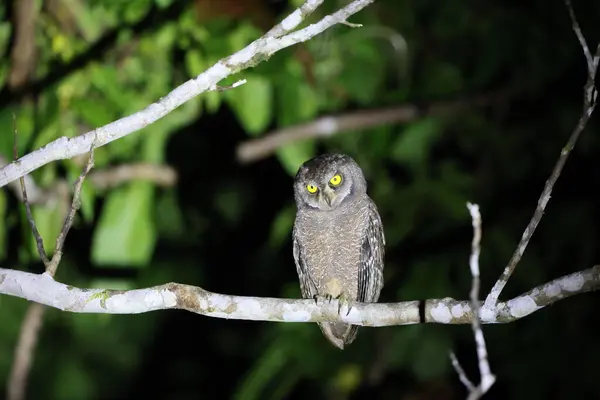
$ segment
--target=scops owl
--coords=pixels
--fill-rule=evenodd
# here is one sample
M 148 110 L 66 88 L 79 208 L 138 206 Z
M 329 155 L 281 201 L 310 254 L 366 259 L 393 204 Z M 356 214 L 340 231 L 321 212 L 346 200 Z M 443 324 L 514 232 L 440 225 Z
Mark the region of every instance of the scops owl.
M 341 301 L 377 302 L 383 285 L 384 252 L 385 240 L 381 219 L 375 204 L 367 194 L 367 183 L 361 168 L 350 156 L 338 154 L 325 154 L 305 162 L 299 169 L 294 182 L 294 193 L 297 211 L 293 232 L 293 252 L 303 298 L 337 298 Z M 327 340 L 341 349 L 352 342 L 357 334 L 358 326 L 341 323 L 318 323 Z

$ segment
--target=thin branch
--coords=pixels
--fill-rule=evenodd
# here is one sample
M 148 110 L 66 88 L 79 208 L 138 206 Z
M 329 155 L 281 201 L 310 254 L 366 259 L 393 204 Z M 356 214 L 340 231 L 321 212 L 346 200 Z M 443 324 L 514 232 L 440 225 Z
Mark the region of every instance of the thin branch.
M 66 311 L 80 313 L 134 314 L 166 309 L 181 309 L 211 317 L 244 320 L 284 322 L 341 322 L 366 326 L 387 326 L 420 323 L 420 301 L 413 301 L 394 303 L 354 303 L 349 313 L 338 313 L 338 301 L 326 302 L 317 306 L 312 299 L 285 299 L 236 296 L 212 293 L 198 287 L 174 283 L 149 288 L 125 291 L 104 289 L 82 289 L 56 282 L 49 274 L 36 274 L 20 271 L 0 268 L 0 293 L 22 298 Z M 481 323 L 509 323 L 529 315 L 561 299 L 600 288 L 600 265 L 589 269 L 571 274 L 537 287 L 522 295 L 505 302 L 501 302 L 491 309 L 481 308 Z M 471 302 L 444 298 L 425 301 L 424 317 L 426 323 L 457 324 L 471 324 L 473 316 Z
M 0 188 L 11 182 L 52 161 L 70 158 L 87 152 L 95 140 L 95 146 L 100 147 L 139 130 L 165 116 L 184 103 L 204 92 L 210 90 L 217 90 L 217 84 L 225 78 L 257 64 L 281 50 L 296 44 L 307 41 L 329 28 L 347 19 L 373 2 L 375 0 L 355 0 L 335 13 L 325 17 L 318 22 L 296 31 L 280 37 L 263 36 L 236 53 L 219 61 L 203 73 L 176 88 L 157 102 L 140 111 L 74 138 L 61 137 L 39 149 L 22 157 L 0 169 Z M 306 4 L 313 4 L 314 0 L 309 0 Z
M 222 85 L 217 85 L 217 91 L 221 92 L 233 89 L 247 83 L 247 81 L 246 79 L 242 79 L 242 80 L 237 81 L 231 85 L 221 86 Z
M 133 163 L 108 167 L 90 172 L 87 179 L 96 189 L 103 190 L 113 188 L 131 181 L 138 180 L 149 181 L 161 187 L 171 187 L 177 183 L 178 176 L 176 170 L 170 166 L 164 165 L 145 163 Z M 29 205 L 44 205 L 50 203 L 58 198 L 63 202 L 63 185 L 67 185 L 65 181 L 59 180 L 56 185 L 47 189 L 39 187 L 30 175 L 23 176 L 26 189 Z M 8 184 L 18 200 L 23 201 L 22 191 L 19 179 Z M 0 154 L 0 166 L 6 165 L 8 161 Z
M 279 148 L 298 141 L 322 137 L 328 137 L 343 132 L 350 132 L 390 124 L 411 121 L 424 115 L 442 115 L 456 112 L 462 109 L 485 106 L 507 99 L 508 91 L 504 91 L 477 96 L 471 99 L 461 99 L 445 102 L 435 102 L 423 107 L 412 104 L 403 105 L 373 110 L 365 110 L 337 115 L 325 116 L 310 122 L 284 128 L 254 139 L 250 139 L 241 143 L 237 148 L 237 158 L 239 162 L 244 163 L 254 162 L 269 156 Z
M 14 2 L 14 19 L 13 23 L 14 31 L 14 43 L 12 47 L 10 59 L 10 69 L 8 75 L 7 84 L 10 89 L 17 89 L 27 84 L 32 74 L 35 65 L 36 55 L 35 32 L 36 34 L 36 21 L 39 11 L 34 0 L 22 0 Z
M 450 357 L 452 365 L 458 375 L 460 380 L 467 389 L 469 393 L 474 393 L 477 389 L 473 383 L 471 382 L 466 373 L 460 364 L 454 352 L 450 352 Z
M 595 75 L 595 70 L 589 68 L 593 65 L 593 59 L 590 51 L 586 41 L 581 31 L 578 21 L 576 17 L 570 0 L 565 0 L 565 4 L 569 14 L 572 23 L 572 27 L 579 41 L 582 48 L 588 69 L 588 75 Z
M 94 151 L 93 147 L 90 151 L 89 159 L 74 185 L 74 191 L 71 206 L 69 212 L 66 217 L 61 230 L 56 240 L 55 249 L 52 259 L 47 266 L 46 271 L 50 276 L 54 277 L 57 269 L 62 257 L 64 242 L 73 223 L 75 215 L 81 205 L 80 194 L 85 178 L 94 165 Z
M 591 56 L 587 45 L 579 27 L 569 0 L 565 0 L 567 8 L 571 17 L 573 28 L 578 38 L 586 59 L 587 65 L 588 75 L 584 90 L 583 110 L 576 126 L 562 150 L 554 168 L 549 178 L 546 182 L 543 190 L 538 200 L 537 206 L 531 219 L 523 234 L 521 239 L 513 255 L 508 264 L 488 295 L 485 301 L 486 305 L 492 307 L 497 303 L 501 293 L 522 257 L 527 246 L 544 214 L 544 211 L 550 199 L 553 188 L 561 173 L 564 166 L 580 135 L 584 130 L 595 108 L 597 93 L 595 85 L 595 79 L 600 58 L 600 45 L 599 45 L 593 58 Z
M 33 303 L 28 308 L 23 321 L 19 337 L 14 354 L 14 359 L 9 377 L 7 388 L 7 400 L 20 400 L 25 398 L 25 390 L 27 386 L 28 377 L 38 339 L 39 332 L 42 325 L 43 317 L 46 308 L 43 304 Z
M 170 187 L 176 184 L 177 180 L 177 173 L 171 166 L 146 163 L 137 163 L 135 164 L 126 164 L 107 168 L 100 170 L 96 170 L 90 173 L 88 179 L 95 188 L 100 189 L 106 189 L 115 187 L 127 182 L 138 180 L 142 180 L 149 181 L 161 187 Z
M 21 190 L 21 194 L 25 207 L 27 219 L 33 234 L 39 256 L 46 267 L 49 265 L 49 260 L 44 248 L 43 238 L 41 236 L 34 221 L 29 200 L 28 199 L 27 190 L 24 177 L 20 177 L 19 181 Z M 18 136 L 16 124 L 16 117 L 13 112 L 13 131 L 14 135 L 13 140 L 13 156 L 16 161 L 18 158 Z
M 450 355 L 453 365 L 461 380 L 469 392 L 468 400 L 476 400 L 482 397 L 491 387 L 495 381 L 495 377 L 491 372 L 489 364 L 486 345 L 480 322 L 480 303 L 479 299 L 480 279 L 479 257 L 480 253 L 480 244 L 482 235 L 481 220 L 481 215 L 477 204 L 467 203 L 467 207 L 471 215 L 473 228 L 473 236 L 469 264 L 472 276 L 472 287 L 470 293 L 470 301 L 473 312 L 472 324 L 472 328 L 475 340 L 480 374 L 480 384 L 476 386 L 469 380 L 453 353 Z

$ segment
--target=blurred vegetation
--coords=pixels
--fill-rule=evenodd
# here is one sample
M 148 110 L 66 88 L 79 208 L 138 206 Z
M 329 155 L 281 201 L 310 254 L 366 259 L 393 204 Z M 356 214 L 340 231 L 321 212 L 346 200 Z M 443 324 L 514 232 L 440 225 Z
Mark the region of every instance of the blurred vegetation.
M 248 83 L 231 91 L 205 93 L 145 129 L 96 150 L 96 170 L 140 162 L 170 165 L 178 172 L 178 185 L 166 189 L 144 180 L 101 190 L 85 182 L 82 210 L 70 234 L 57 280 L 81 287 L 135 288 L 176 281 L 230 294 L 279 297 L 300 297 L 290 241 L 294 214 L 291 179 L 302 161 L 326 150 L 353 155 L 367 174 L 370 193 L 382 213 L 388 244 L 383 301 L 467 296 L 471 282 L 467 263 L 472 230 L 465 202 L 479 202 L 483 213 L 482 292 L 489 289 L 504 267 L 530 217 L 546 179 L 580 114 L 585 70 L 584 59 L 562 1 L 447 2 L 380 0 L 351 19 L 365 28 L 335 27 L 307 44 L 286 49 L 254 68 L 232 77 L 224 85 L 246 78 Z M 454 349 L 471 377 L 478 376 L 471 327 L 432 325 L 362 329 L 356 342 L 342 353 L 327 343 L 316 326 L 219 320 L 175 311 L 133 315 L 78 315 L 48 310 L 28 387 L 30 399 L 189 398 L 281 399 L 302 398 L 460 399 L 465 392 L 451 367 L 448 352 Z M 35 21 L 30 36 L 15 51 L 18 1 L 0 2 L 0 156 L 12 158 L 12 114 L 16 115 L 20 155 L 62 136 L 72 137 L 141 109 L 219 60 L 245 46 L 299 4 L 301 0 L 144 0 L 128 1 L 36 0 L 30 14 Z M 492 368 L 499 378 L 488 398 L 557 399 L 598 398 L 598 294 L 590 293 L 566 300 L 511 325 L 484 326 Z M 598 259 L 599 124 L 593 117 L 566 167 L 537 232 L 504 295 L 508 297 L 565 274 L 592 266 Z M 456 100 L 509 89 L 512 95 L 488 107 L 475 107 L 448 115 L 425 115 L 413 121 L 301 142 L 279 149 L 273 157 L 246 166 L 235 162 L 235 147 L 242 141 L 327 114 L 413 103 Z M 35 272 L 43 271 L 21 206 L 11 190 L 0 191 L 0 265 Z M 27 302 L 2 295 L 0 302 L 0 389 L 3 394 Z M 72 183 L 81 170 L 81 159 L 50 163 L 31 174 L 39 186 L 51 189 L 64 179 Z M 33 206 L 38 227 L 50 251 L 64 215 L 55 201 Z M 574 7 L 591 48 L 600 40 L 600 2 L 576 0 Z M 309 21 L 334 11 L 346 2 L 340 0 L 327 2 Z M 13 52 L 27 56 L 14 78 Z

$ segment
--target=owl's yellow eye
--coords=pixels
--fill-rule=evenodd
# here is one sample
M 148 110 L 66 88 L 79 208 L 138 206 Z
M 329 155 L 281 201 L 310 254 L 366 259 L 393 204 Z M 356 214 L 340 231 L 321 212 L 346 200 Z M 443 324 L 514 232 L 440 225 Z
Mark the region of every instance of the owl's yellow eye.
M 318 190 L 318 188 L 314 185 L 309 184 L 309 185 L 306 186 L 307 191 L 312 194 L 316 193 Z
M 337 174 L 330 179 L 330 184 L 334 186 L 337 186 L 341 184 L 342 183 L 342 179 L 341 175 Z

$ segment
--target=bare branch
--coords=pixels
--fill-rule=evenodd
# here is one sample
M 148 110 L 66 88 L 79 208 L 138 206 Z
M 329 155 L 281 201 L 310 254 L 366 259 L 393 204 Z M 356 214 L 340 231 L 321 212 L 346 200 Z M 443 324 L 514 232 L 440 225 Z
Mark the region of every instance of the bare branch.
M 455 352 L 450 352 L 450 357 L 452 364 L 453 368 L 454 368 L 458 375 L 460 380 L 467 389 L 469 393 L 474 393 L 477 389 L 467 376 L 466 373 L 460 364 L 454 353 Z
M 7 82 L 8 87 L 12 89 L 17 89 L 27 84 L 33 72 L 33 67 L 36 63 L 36 58 L 35 29 L 39 11 L 34 0 L 22 0 L 14 2 L 14 19 L 13 23 L 14 31 L 14 43 L 12 47 L 10 58 L 11 59 L 9 72 Z
M 231 85 L 224 86 L 218 85 L 217 86 L 217 90 L 220 92 L 226 91 L 240 86 L 248 82 L 247 81 L 246 79 L 242 79 L 242 80 L 237 81 Z
M 88 178 L 95 188 L 100 189 L 106 189 L 118 186 L 126 182 L 137 180 L 144 180 L 152 182 L 161 187 L 172 187 L 177 181 L 177 173 L 172 167 L 165 165 L 161 165 L 146 163 L 138 163 L 136 164 L 126 164 L 95 171 L 90 173 Z
M 46 271 L 50 276 L 54 277 L 57 269 L 62 257 L 64 242 L 69 231 L 73 223 L 75 215 L 81 204 L 80 197 L 81 191 L 85 178 L 93 166 L 94 162 L 94 158 L 93 147 L 90 151 L 89 159 L 80 175 L 77 179 L 74 185 L 74 191 L 70 209 L 66 217 L 61 230 L 56 240 L 55 249 L 53 256 L 50 262 L 47 266 Z
M 584 130 L 595 108 L 596 104 L 597 93 L 595 85 L 595 79 L 600 58 L 600 44 L 598 47 L 595 56 L 592 58 L 573 11 L 570 0 L 565 0 L 567 8 L 572 19 L 573 27 L 583 49 L 587 64 L 588 70 L 588 75 L 584 90 L 583 110 L 576 126 L 562 150 L 553 170 L 549 178 L 546 182 L 543 190 L 538 200 L 537 206 L 531 219 L 523 234 L 521 239 L 513 255 L 508 264 L 488 295 L 485 301 L 486 305 L 492 307 L 496 304 L 502 291 L 521 259 L 527 246 L 543 216 L 546 206 L 550 199 L 553 188 L 561 173 L 564 166 L 580 135 Z
M 451 353 L 452 364 L 457 372 L 461 381 L 467 388 L 469 392 L 468 400 L 476 400 L 482 397 L 491 387 L 495 381 L 495 377 L 491 372 L 489 364 L 486 345 L 480 322 L 480 303 L 479 299 L 480 279 L 479 257 L 480 253 L 480 244 L 482 235 L 481 220 L 481 215 L 477 204 L 467 203 L 467 207 L 471 215 L 473 228 L 473 237 L 469 264 L 472 276 L 472 286 L 470 294 L 470 301 L 473 312 L 472 325 L 473 332 L 475 339 L 480 375 L 480 384 L 475 387 L 466 375 L 453 353 Z
M 43 238 L 41 236 L 34 221 L 29 200 L 28 199 L 27 190 L 24 177 L 20 177 L 19 182 L 20 182 L 21 194 L 25 207 L 27 219 L 33 234 L 39 256 L 46 267 L 49 265 L 49 260 L 44 248 Z M 18 158 L 18 136 L 16 124 L 16 117 L 14 112 L 12 116 L 13 118 L 13 156 L 16 161 Z
M 109 189 L 134 180 L 140 180 L 149 181 L 161 187 L 170 187 L 176 184 L 178 178 L 176 170 L 167 165 L 163 165 L 146 163 L 136 163 L 132 164 L 126 164 L 109 167 L 103 169 L 91 171 L 86 179 L 97 189 L 103 190 Z M 43 205 L 47 204 L 57 199 L 63 201 L 63 187 L 57 187 L 66 184 L 63 180 L 59 181 L 56 186 L 46 189 L 39 187 L 29 174 L 23 177 L 30 206 L 36 204 Z M 22 190 L 19 180 L 9 183 L 8 185 L 14 193 L 18 200 L 23 200 Z M 0 166 L 7 164 L 7 161 L 0 154 Z
M 572 23 L 572 27 L 579 41 L 583 51 L 586 61 L 588 69 L 588 75 L 595 75 L 595 70 L 590 68 L 593 64 L 593 59 L 590 51 L 586 41 L 581 31 L 578 21 L 576 17 L 570 0 L 565 0 L 565 4 L 569 13 L 570 18 Z
M 25 390 L 27 386 L 27 381 L 30 368 L 31 368 L 34 352 L 46 307 L 41 304 L 33 303 L 28 308 L 23 321 L 19 338 L 16 348 L 7 387 L 7 400 L 20 400 L 25 398 Z
M 482 95 L 469 99 L 462 99 L 446 102 L 436 102 L 424 107 L 411 104 L 373 110 L 366 110 L 337 115 L 325 116 L 310 122 L 284 128 L 254 139 L 250 139 L 241 143 L 237 148 L 237 160 L 243 163 L 253 162 L 269 156 L 279 148 L 297 141 L 330 136 L 343 132 L 351 132 L 388 124 L 411 121 L 424 115 L 438 115 L 447 114 L 471 107 L 484 106 L 501 101 L 507 98 L 508 91 Z
M 312 299 L 282 299 L 236 296 L 212 293 L 198 287 L 174 283 L 143 289 L 125 291 L 104 289 L 82 289 L 56 282 L 49 274 L 36 274 L 20 271 L 0 268 L 0 293 L 22 298 L 66 311 L 80 313 L 132 314 L 165 309 L 181 309 L 211 317 L 246 320 L 284 322 L 341 322 L 366 326 L 385 326 L 420 323 L 419 301 L 392 303 L 355 303 L 348 314 L 339 315 L 337 300 L 318 307 Z M 481 307 L 481 323 L 507 323 L 517 320 L 561 299 L 600 288 L 600 265 L 589 269 L 574 273 L 537 287 L 527 293 L 505 302 L 500 302 L 493 308 Z M 444 298 L 425 301 L 425 322 L 447 324 L 471 324 L 473 316 L 471 302 Z
M 203 73 L 176 88 L 157 102 L 140 111 L 74 138 L 62 137 L 33 152 L 26 155 L 0 169 L 0 188 L 9 183 L 52 161 L 70 158 L 87 152 L 94 141 L 97 148 L 139 130 L 163 117 L 187 101 L 208 90 L 217 90 L 217 85 L 222 79 L 255 65 L 279 51 L 296 44 L 307 41 L 329 28 L 347 19 L 375 0 L 355 0 L 333 14 L 325 17 L 315 24 L 280 37 L 263 36 L 236 53 L 219 61 Z M 316 0 L 308 0 L 305 4 L 317 4 Z

